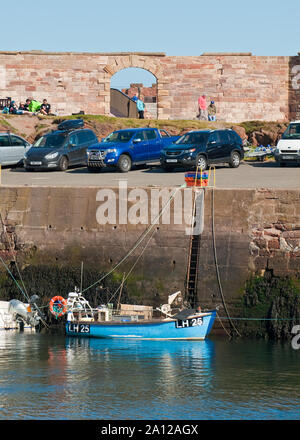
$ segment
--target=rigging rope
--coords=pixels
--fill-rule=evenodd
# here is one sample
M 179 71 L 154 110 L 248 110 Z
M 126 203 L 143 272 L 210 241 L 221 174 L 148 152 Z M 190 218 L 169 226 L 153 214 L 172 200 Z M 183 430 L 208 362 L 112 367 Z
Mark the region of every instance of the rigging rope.
M 118 292 L 122 287 L 132 271 L 142 256 L 147 247 L 151 240 L 153 236 L 156 231 L 154 230 L 151 235 L 145 246 L 138 257 L 128 273 L 127 274 L 123 279 L 121 284 L 112 296 L 108 302 L 111 302 L 112 300 Z
M 146 229 L 136 243 L 126 255 L 107 273 L 104 275 L 98 280 L 92 284 L 88 287 L 84 289 L 81 293 L 83 293 L 95 286 L 112 273 L 134 252 L 146 237 L 152 230 L 155 226 L 157 222 L 158 221 L 169 204 L 173 199 L 178 191 L 186 186 L 185 182 L 184 184 L 174 190 L 166 203 L 159 213 L 153 221 L 151 225 Z
M 7 230 L 2 217 L 2 215 L 0 212 L 0 219 L 2 224 L 2 228 L 7 239 L 7 241 L 9 245 L 12 256 L 13 256 L 16 268 L 21 281 L 24 289 L 24 292 L 21 288 L 12 273 L 7 266 L 1 256 L 0 257 L 2 263 L 16 284 L 18 288 L 25 297 L 28 303 L 30 303 L 30 298 L 27 291 L 18 265 L 15 253 L 11 245 Z M 36 303 L 34 301 L 33 305 L 37 308 L 38 314 L 41 320 L 45 327 L 49 328 L 49 327 L 43 318 L 42 313 L 40 309 Z
M 24 291 L 22 291 L 23 294 L 29 303 L 29 296 L 27 291 L 21 274 L 18 266 L 14 250 L 13 249 L 11 244 L 10 239 L 7 232 L 6 226 L 4 223 L 1 212 L 0 214 L 0 218 L 2 226 L 3 231 L 6 236 L 7 241 L 10 248 L 11 253 L 14 259 L 15 265 L 23 287 Z
M 8 267 L 5 263 L 0 254 L 0 259 L 5 268 L 8 272 L 11 277 L 16 284 L 18 288 L 25 297 L 27 299 L 26 295 L 20 286 L 17 281 Z

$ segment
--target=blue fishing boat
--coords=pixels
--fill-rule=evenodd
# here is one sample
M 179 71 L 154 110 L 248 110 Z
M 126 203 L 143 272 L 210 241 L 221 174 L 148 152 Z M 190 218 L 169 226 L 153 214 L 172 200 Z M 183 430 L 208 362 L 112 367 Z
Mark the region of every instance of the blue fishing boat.
M 216 310 L 186 309 L 182 307 L 176 307 L 175 299 L 180 302 L 180 292 L 176 292 L 168 297 L 168 303 L 154 310 L 149 306 L 121 304 L 114 310 L 111 304 L 103 305 L 93 309 L 85 298 L 79 292 L 71 292 L 62 305 L 67 313 L 66 332 L 68 336 L 76 336 L 102 338 L 143 339 L 150 340 L 204 340 L 209 333 L 213 325 L 216 315 Z M 60 313 L 59 298 L 56 304 L 58 314 Z

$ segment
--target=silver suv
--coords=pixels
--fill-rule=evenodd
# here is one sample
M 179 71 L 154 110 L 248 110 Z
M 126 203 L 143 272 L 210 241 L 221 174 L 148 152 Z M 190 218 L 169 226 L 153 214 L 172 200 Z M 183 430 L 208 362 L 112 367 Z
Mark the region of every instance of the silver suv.
M 30 143 L 21 137 L 11 133 L 7 132 L 0 132 L 0 165 L 23 165 L 23 161 L 25 153 L 30 149 L 31 145 Z

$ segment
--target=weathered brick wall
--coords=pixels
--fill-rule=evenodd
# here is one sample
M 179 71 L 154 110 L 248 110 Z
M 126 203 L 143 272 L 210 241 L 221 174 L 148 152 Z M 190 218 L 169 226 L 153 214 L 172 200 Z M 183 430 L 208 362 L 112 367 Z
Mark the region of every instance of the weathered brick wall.
M 52 109 L 60 114 L 68 114 L 82 110 L 90 114 L 110 114 L 110 80 L 112 75 L 125 68 L 132 67 L 142 68 L 149 71 L 157 78 L 158 98 L 158 117 L 166 119 L 192 119 L 196 117 L 197 109 L 197 99 L 202 92 L 206 91 L 208 101 L 213 98 L 216 103 L 218 119 L 233 122 L 256 119 L 265 120 L 286 120 L 299 114 L 299 90 L 295 86 L 300 69 L 300 57 L 270 56 L 253 56 L 249 54 L 206 54 L 199 56 L 167 56 L 161 53 L 150 54 L 140 53 L 103 54 L 99 53 L 49 53 L 48 52 L 0 52 L 0 97 L 10 96 L 17 101 L 24 101 L 28 96 L 40 100 L 46 97 L 52 105 Z

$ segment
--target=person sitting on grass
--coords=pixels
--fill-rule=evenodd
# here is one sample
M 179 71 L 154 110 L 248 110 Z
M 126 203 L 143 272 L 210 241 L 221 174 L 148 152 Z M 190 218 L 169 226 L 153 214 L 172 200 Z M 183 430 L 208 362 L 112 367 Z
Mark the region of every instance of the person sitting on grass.
M 11 103 L 9 109 L 9 113 L 12 114 L 23 114 L 23 110 L 22 110 L 18 108 L 16 103 L 15 101 L 11 101 Z
M 51 105 L 46 101 L 48 100 L 44 99 L 41 106 L 40 111 L 41 114 L 45 115 L 49 115 L 50 113 Z
M 31 99 L 29 98 L 27 98 L 24 105 L 23 106 L 23 110 L 27 112 L 29 112 L 29 106 L 31 102 Z

